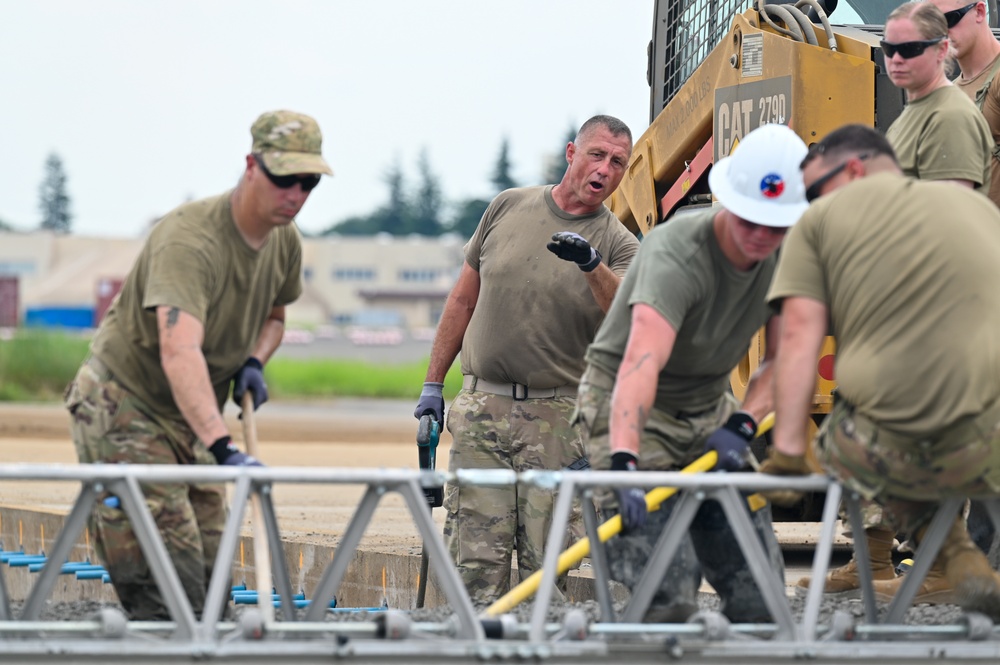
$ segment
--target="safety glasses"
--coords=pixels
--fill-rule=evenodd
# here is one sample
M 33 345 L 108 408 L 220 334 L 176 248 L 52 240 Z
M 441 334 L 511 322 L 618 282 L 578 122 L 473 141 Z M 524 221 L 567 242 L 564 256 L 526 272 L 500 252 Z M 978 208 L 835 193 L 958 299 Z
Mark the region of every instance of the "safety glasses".
M 880 41 L 880 45 L 887 58 L 892 58 L 898 53 L 903 59 L 911 59 L 920 56 L 928 48 L 941 42 L 945 37 L 939 37 L 934 39 L 898 43 L 894 44 L 883 40 Z
M 288 189 L 299 183 L 301 187 L 302 191 L 307 193 L 314 189 L 319 183 L 321 177 L 319 174 L 297 175 L 287 175 L 281 176 L 273 174 L 268 170 L 260 156 L 254 154 L 254 159 L 266 177 L 272 184 L 280 189 Z
M 816 180 L 806 189 L 805 196 L 808 203 L 811 203 L 822 195 L 822 190 L 825 185 L 847 167 L 851 160 L 849 159 L 835 167 Z M 867 153 L 856 156 L 859 161 L 865 161 L 871 156 Z
M 954 28 L 962 19 L 965 15 L 980 3 L 977 1 L 960 8 L 943 13 L 949 29 Z

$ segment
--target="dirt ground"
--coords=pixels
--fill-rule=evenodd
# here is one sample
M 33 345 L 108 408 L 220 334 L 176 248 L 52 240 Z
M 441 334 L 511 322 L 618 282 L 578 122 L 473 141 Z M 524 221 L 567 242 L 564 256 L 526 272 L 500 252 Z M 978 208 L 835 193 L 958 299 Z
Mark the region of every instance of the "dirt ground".
M 354 399 L 302 403 L 270 402 L 261 407 L 256 417 L 262 462 L 271 466 L 417 469 L 416 426 L 410 402 Z M 326 545 L 336 544 L 365 489 L 363 485 L 283 485 L 275 486 L 274 497 L 283 537 Z M 59 404 L 0 404 L 0 460 L 4 463 L 34 463 L 77 464 L 68 429 L 68 416 Z M 380 504 L 361 544 L 366 549 L 394 553 L 419 553 L 420 540 L 405 505 L 397 495 L 387 495 Z M 70 483 L 13 482 L 0 485 L 0 505 L 68 511 L 80 488 Z M 241 425 L 234 409 L 227 409 L 225 416 L 236 441 L 242 439 Z M 445 432 L 438 450 L 438 467 L 446 467 L 450 438 Z M 443 525 L 443 509 L 434 510 L 435 521 Z

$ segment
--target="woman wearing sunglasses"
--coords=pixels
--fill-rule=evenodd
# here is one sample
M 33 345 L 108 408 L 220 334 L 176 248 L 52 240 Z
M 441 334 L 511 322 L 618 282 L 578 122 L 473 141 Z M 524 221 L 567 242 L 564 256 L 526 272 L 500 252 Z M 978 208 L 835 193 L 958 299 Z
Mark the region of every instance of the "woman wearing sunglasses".
M 990 183 L 992 150 L 995 144 L 985 119 L 968 97 L 948 80 L 945 68 L 949 55 L 948 22 L 941 10 L 929 1 L 904 3 L 889 15 L 885 28 L 885 38 L 881 43 L 888 75 L 893 84 L 905 91 L 907 104 L 902 113 L 891 125 L 886 135 L 897 154 L 905 175 L 927 180 L 947 180 L 983 191 Z

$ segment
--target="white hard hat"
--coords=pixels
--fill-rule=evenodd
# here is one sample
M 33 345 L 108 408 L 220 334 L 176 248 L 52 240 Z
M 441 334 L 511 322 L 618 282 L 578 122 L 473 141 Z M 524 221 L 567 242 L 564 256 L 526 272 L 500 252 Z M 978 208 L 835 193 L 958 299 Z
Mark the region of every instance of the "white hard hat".
M 776 124 L 766 124 L 750 132 L 736 147 L 731 155 L 720 160 L 713 166 L 709 174 L 709 184 L 713 194 L 728 210 L 741 218 L 754 223 L 774 227 L 791 227 L 808 207 L 800 166 L 808 151 L 803 141 L 787 126 Z

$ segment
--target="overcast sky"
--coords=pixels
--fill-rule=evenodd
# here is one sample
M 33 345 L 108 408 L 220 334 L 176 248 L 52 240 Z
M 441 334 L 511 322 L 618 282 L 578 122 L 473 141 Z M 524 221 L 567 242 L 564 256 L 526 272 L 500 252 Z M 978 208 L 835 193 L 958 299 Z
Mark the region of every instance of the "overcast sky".
M 396 159 L 413 184 L 420 150 L 425 148 L 448 201 L 491 194 L 489 179 L 503 137 L 509 137 L 515 179 L 531 185 L 540 181 L 544 157 L 558 147 L 569 127 L 599 112 L 614 115 L 628 123 L 637 138 L 649 124 L 645 58 L 654 13 L 652 0 L 299 0 L 27 1 L 5 0 L 0 6 L 0 219 L 26 230 L 39 225 L 38 192 L 47 155 L 55 151 L 64 161 L 77 234 L 135 236 L 152 220 L 185 200 L 217 194 L 235 184 L 250 146 L 249 126 L 264 109 L 288 108 L 314 115 L 324 132 L 324 154 L 337 174 L 315 190 L 297 220 L 304 231 L 317 232 L 351 215 L 369 213 L 387 199 L 383 176 Z

